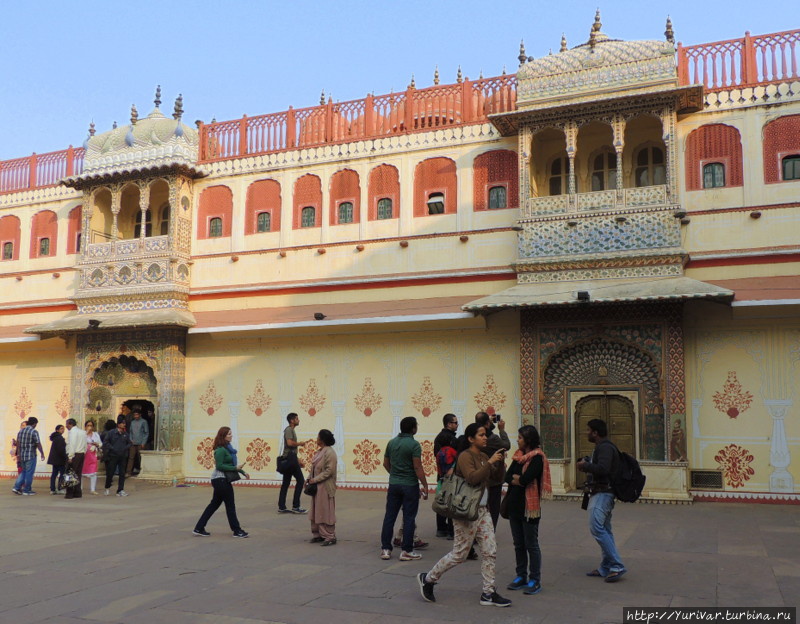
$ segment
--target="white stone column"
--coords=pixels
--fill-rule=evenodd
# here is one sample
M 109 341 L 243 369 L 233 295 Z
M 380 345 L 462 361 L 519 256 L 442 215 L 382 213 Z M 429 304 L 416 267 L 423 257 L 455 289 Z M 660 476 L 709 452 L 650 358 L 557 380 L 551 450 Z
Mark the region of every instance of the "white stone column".
M 344 429 L 343 422 L 346 402 L 339 400 L 331 402 L 335 417 L 335 423 L 333 433 L 336 441 L 334 445 L 334 449 L 337 455 L 337 482 L 345 481 L 345 463 L 343 457 L 345 452 L 344 435 Z
M 400 422 L 403 417 L 403 413 L 405 402 L 403 401 L 390 401 L 389 403 L 391 412 L 393 417 L 392 432 L 392 438 L 400 434 Z
M 692 439 L 698 439 L 701 435 L 699 422 L 700 414 L 700 409 L 703 403 L 702 399 L 693 399 L 691 404 L 692 414 Z M 699 465 L 699 459 L 693 447 L 692 450 L 692 465 Z M 687 447 L 687 454 L 688 456 L 689 450 Z M 688 432 L 688 424 L 687 426 L 687 434 Z M 687 445 L 688 447 L 688 439 L 687 441 Z
M 774 468 L 769 478 L 770 492 L 781 492 L 790 493 L 794 492 L 794 479 L 787 469 L 791 462 L 791 456 L 786 435 L 784 421 L 788 409 L 792 404 L 792 400 L 763 400 L 773 420 L 770 453 L 770 464 Z

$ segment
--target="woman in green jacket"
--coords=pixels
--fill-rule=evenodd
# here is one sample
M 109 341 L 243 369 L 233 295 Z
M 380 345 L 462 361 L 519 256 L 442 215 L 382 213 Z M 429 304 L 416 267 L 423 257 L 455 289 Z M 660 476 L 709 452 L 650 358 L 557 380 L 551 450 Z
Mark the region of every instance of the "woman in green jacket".
M 218 432 L 213 444 L 214 450 L 215 468 L 211 476 L 211 482 L 213 489 L 213 496 L 211 501 L 204 511 L 193 530 L 193 534 L 199 536 L 207 536 L 211 534 L 205 530 L 206 524 L 211 517 L 224 501 L 228 521 L 234 537 L 247 538 L 249 534 L 241 528 L 236 513 L 233 487 L 226 477 L 225 472 L 239 472 L 249 480 L 249 475 L 242 470 L 244 464 L 235 465 L 233 457 L 229 449 L 232 438 L 232 430 L 228 427 L 221 427 Z

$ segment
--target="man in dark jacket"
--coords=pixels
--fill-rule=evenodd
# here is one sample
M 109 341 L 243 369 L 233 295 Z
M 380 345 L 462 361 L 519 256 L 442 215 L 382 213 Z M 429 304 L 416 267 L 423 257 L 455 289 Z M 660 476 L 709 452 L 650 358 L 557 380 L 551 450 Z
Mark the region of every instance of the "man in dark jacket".
M 511 442 L 505 430 L 505 422 L 499 414 L 492 416 L 485 412 L 478 412 L 475 417 L 475 422 L 486 429 L 487 437 L 487 443 L 482 452 L 491 458 L 496 452 L 501 450 L 505 452 L 509 451 L 511 447 Z M 495 531 L 499 517 L 504 473 L 499 480 L 490 480 L 487 485 L 488 499 L 487 504 Z M 497 433 L 494 432 L 496 422 L 497 428 Z
M 127 462 L 129 450 L 131 446 L 131 441 L 126 430 L 126 424 L 124 419 L 117 423 L 117 428 L 108 432 L 105 437 L 103 448 L 103 455 L 106 460 L 105 496 L 109 496 L 113 477 L 120 465 L 122 468 L 119 473 L 118 488 L 116 494 L 121 497 L 128 496 L 124 489 L 125 475 L 125 467 Z
M 459 424 L 456 415 L 450 413 L 443 415 L 443 428 L 434 440 L 434 447 L 433 449 L 434 457 L 437 457 L 442 447 L 449 446 L 455 447 L 457 436 L 456 432 Z M 444 516 L 436 514 L 436 537 L 444 537 L 448 539 L 453 539 L 453 525 L 451 520 Z M 441 479 L 444 475 L 438 473 L 438 478 Z M 438 461 L 437 463 L 437 474 L 438 472 Z
M 590 496 L 588 510 L 590 532 L 596 540 L 601 549 L 602 559 L 599 567 L 587 573 L 587 576 L 604 577 L 606 582 L 617 582 L 627 571 L 619 556 L 611 529 L 611 517 L 615 502 L 615 496 L 611 486 L 611 480 L 618 470 L 619 464 L 619 453 L 616 446 L 608 439 L 607 424 L 601 419 L 592 419 L 587 424 L 587 436 L 589 441 L 596 445 L 590 461 L 580 460 L 577 465 L 577 469 L 588 474 L 587 478 Z

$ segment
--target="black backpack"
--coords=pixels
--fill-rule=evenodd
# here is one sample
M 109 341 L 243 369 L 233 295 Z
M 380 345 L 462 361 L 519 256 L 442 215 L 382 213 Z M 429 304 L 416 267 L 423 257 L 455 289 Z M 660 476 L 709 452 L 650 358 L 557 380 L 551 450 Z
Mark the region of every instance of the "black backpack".
M 619 465 L 615 476 L 611 482 L 611 486 L 616 498 L 623 502 L 628 502 L 632 503 L 637 501 L 641 495 L 646 481 L 646 477 L 642 472 L 639 462 L 632 456 L 627 453 L 617 450 L 619 457 Z

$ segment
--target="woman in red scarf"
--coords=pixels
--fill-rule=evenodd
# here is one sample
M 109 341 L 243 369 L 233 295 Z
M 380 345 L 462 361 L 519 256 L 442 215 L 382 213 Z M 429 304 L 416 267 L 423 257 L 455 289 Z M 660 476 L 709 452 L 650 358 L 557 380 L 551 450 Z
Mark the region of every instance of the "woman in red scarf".
M 523 590 L 524 594 L 532 595 L 541 592 L 541 553 L 538 540 L 538 532 L 541 513 L 541 499 L 552 496 L 552 490 L 549 463 L 540 446 L 540 435 L 533 425 L 526 425 L 519 429 L 518 442 L 519 447 L 512 457 L 512 462 L 506 474 L 505 481 L 509 484 L 508 497 L 508 517 L 513 538 L 516 561 L 516 578 L 507 586 L 509 590 Z

